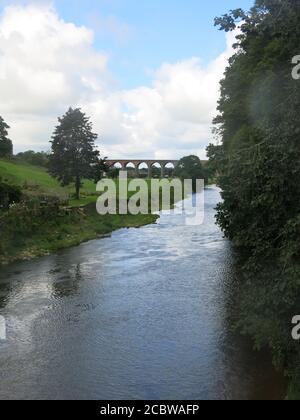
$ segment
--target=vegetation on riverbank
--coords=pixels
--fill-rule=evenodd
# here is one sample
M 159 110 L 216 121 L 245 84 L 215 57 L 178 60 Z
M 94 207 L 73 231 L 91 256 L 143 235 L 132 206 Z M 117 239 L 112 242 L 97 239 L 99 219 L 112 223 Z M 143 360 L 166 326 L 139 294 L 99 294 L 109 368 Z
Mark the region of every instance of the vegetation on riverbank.
M 30 214 L 27 219 L 13 216 L 11 220 L 11 224 L 6 223 L 6 229 L 2 228 L 2 236 L 0 242 L 0 265 L 10 263 L 19 260 L 26 260 L 54 253 L 58 250 L 78 245 L 86 241 L 98 238 L 111 233 L 116 230 L 123 228 L 136 228 L 156 222 L 158 216 L 154 215 L 111 215 L 101 216 L 97 214 L 94 204 L 83 209 L 74 209 L 68 213 L 60 212 L 48 216 L 41 214 L 40 216 L 36 215 L 34 219 L 30 219 Z
M 64 248 L 77 245 L 85 241 L 106 235 L 120 228 L 140 227 L 155 222 L 158 218 L 157 214 L 119 215 L 109 215 L 101 216 L 96 211 L 96 202 L 99 195 L 96 191 L 96 184 L 91 181 L 85 180 L 81 189 L 81 196 L 79 200 L 73 199 L 73 188 L 68 186 L 63 187 L 47 173 L 45 168 L 20 163 L 18 160 L 14 161 L 0 160 L 0 177 L 3 183 L 7 188 L 3 189 L 3 193 L 10 191 L 23 196 L 19 203 L 11 204 L 6 208 L 0 209 L 0 264 L 7 263 L 22 259 L 29 259 L 51 253 Z M 171 190 L 171 206 L 174 202 L 174 196 Z M 128 198 L 132 196 L 135 192 L 128 192 Z M 118 187 L 118 180 L 114 180 L 116 187 Z
M 0 141 L 3 146 L 0 163 L 0 264 L 18 259 L 25 259 L 50 253 L 62 248 L 72 246 L 124 227 L 136 227 L 155 222 L 157 217 L 154 213 L 161 209 L 166 209 L 173 206 L 174 202 L 184 198 L 183 191 L 175 195 L 175 188 L 168 185 L 167 202 L 162 201 L 162 185 L 156 186 L 156 192 L 152 195 L 149 179 L 147 185 L 139 186 L 133 180 L 134 186 L 131 191 L 129 179 L 127 185 L 127 199 L 134 207 L 132 214 L 124 215 L 124 198 L 119 199 L 120 180 L 114 177 L 118 173 L 117 169 L 113 170 L 106 165 L 106 159 L 102 159 L 95 143 L 98 136 L 92 130 L 90 119 L 78 108 L 69 110 L 60 118 L 52 136 L 50 154 L 29 151 L 13 156 L 12 142 L 7 138 L 9 126 L 1 118 L 0 123 Z M 208 178 L 208 173 L 197 156 L 190 156 L 180 160 L 176 170 L 179 183 L 186 178 L 192 179 L 194 187 L 198 178 Z M 111 208 L 110 214 L 101 216 L 96 211 L 96 202 L 101 194 L 106 214 L 108 203 Z M 113 178 L 108 184 L 104 184 L 101 192 L 97 192 L 96 183 L 100 181 L 105 173 L 108 177 Z M 3 153 L 9 143 L 9 151 Z
M 293 0 L 257 0 L 253 9 L 247 13 L 239 9 L 217 19 L 216 24 L 227 31 L 236 29 L 237 22 L 241 22 L 241 32 L 237 39 L 236 54 L 232 57 L 224 79 L 221 83 L 221 98 L 219 102 L 219 116 L 215 119 L 216 130 L 222 139 L 222 145 L 209 147 L 210 160 L 218 174 L 218 182 L 223 192 L 223 201 L 218 207 L 218 222 L 227 236 L 243 254 L 243 267 L 244 283 L 237 285 L 238 327 L 242 333 L 252 336 L 258 349 L 267 346 L 271 348 L 276 366 L 284 370 L 290 380 L 289 399 L 300 398 L 300 343 L 292 339 L 292 318 L 300 312 L 300 165 L 299 135 L 300 131 L 299 109 L 300 83 L 292 77 L 292 58 L 299 55 L 300 5 Z

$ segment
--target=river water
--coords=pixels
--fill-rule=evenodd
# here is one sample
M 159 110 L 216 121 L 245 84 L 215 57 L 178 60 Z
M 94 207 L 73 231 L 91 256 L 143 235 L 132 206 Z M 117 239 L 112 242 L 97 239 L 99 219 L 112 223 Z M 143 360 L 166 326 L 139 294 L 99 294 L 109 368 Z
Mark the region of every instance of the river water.
M 215 187 L 205 190 L 205 220 L 201 226 L 183 226 L 176 216 L 163 214 L 157 224 L 138 229 L 120 230 L 108 238 L 93 241 L 51 256 L 2 268 L 0 275 L 0 315 L 6 319 L 7 339 L 0 341 L 0 399 L 278 399 L 284 397 L 284 383 L 271 367 L 269 355 L 252 353 L 251 344 L 233 333 L 227 320 L 230 309 L 234 260 L 234 253 L 215 224 L 215 207 L 220 198 L 219 192 Z

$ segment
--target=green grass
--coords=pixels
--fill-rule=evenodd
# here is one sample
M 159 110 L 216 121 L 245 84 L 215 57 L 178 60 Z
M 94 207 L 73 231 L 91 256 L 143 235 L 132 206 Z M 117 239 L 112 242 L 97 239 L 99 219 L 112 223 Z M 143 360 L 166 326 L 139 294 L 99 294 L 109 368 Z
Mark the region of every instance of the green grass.
M 51 177 L 47 172 L 46 169 L 28 165 L 24 164 L 16 163 L 8 161 L 0 160 L 0 175 L 3 179 L 20 186 L 24 185 L 26 183 L 33 185 L 38 185 L 44 189 L 56 189 L 60 187 L 56 180 Z
M 54 195 L 59 195 L 64 197 L 68 200 L 70 205 L 75 207 L 87 205 L 96 202 L 98 195 L 96 188 L 96 184 L 90 180 L 84 180 L 80 193 L 81 196 L 79 200 L 74 199 L 75 188 L 73 184 L 63 188 L 58 181 L 49 175 L 46 168 L 39 167 L 12 161 L 0 160 L 0 177 L 4 181 L 21 187 L 24 194 L 29 195 L 43 194 Z M 117 191 L 118 194 L 119 181 L 115 180 Z M 129 197 L 135 193 L 128 193 Z M 146 180 L 149 186 L 150 180 Z
M 24 194 L 30 196 L 36 196 L 41 194 L 62 196 L 73 207 L 86 206 L 83 213 L 78 211 L 74 208 L 71 214 L 63 217 L 54 215 L 39 222 L 31 220 L 35 227 L 32 230 L 29 222 L 25 230 L 18 230 L 18 223 L 13 223 L 7 234 L 0 236 L 0 247 L 3 251 L 0 255 L 0 264 L 32 258 L 55 252 L 60 249 L 78 245 L 83 242 L 108 234 L 120 228 L 138 227 L 153 223 L 157 220 L 157 216 L 152 214 L 144 215 L 111 215 L 101 216 L 97 214 L 95 204 L 98 196 L 94 182 L 85 180 L 82 188 L 80 200 L 74 200 L 74 186 L 62 187 L 59 182 L 50 176 L 45 168 L 38 167 L 11 161 L 0 160 L 0 177 L 3 181 L 20 186 Z M 117 191 L 118 191 L 118 180 L 115 180 Z
M 98 195 L 96 188 L 96 184 L 90 180 L 84 180 L 80 193 L 81 196 L 79 200 L 74 199 L 75 188 L 72 184 L 66 187 L 62 187 L 58 181 L 49 175 L 49 174 L 45 168 L 20 163 L 11 161 L 0 160 L 0 177 L 4 181 L 21 187 L 23 193 L 30 196 L 42 194 L 51 195 L 57 195 L 68 201 L 70 206 L 75 207 L 84 206 L 96 202 Z M 115 180 L 117 191 L 118 194 L 119 181 Z M 129 197 L 135 193 L 128 193 Z M 147 180 L 149 186 L 150 180 Z
M 83 215 L 74 213 L 68 216 L 62 217 L 55 217 L 39 225 L 34 231 L 27 235 L 20 234 L 16 231 L 12 232 L 12 236 L 4 243 L 5 253 L 0 254 L 0 264 L 6 264 L 21 260 L 28 260 L 57 252 L 59 250 L 78 245 L 84 242 L 110 234 L 114 231 L 123 228 L 136 228 L 153 223 L 157 220 L 157 216 L 151 215 L 128 215 L 124 216 L 116 215 L 111 215 L 101 216 L 97 214 L 94 206 L 90 206 Z M 1 237 L 0 241 L 4 241 Z
M 0 177 L 3 181 L 7 181 L 8 183 L 20 186 L 25 194 L 30 195 L 45 193 L 46 194 L 52 195 L 56 194 L 71 199 L 70 204 L 76 206 L 85 205 L 90 203 L 96 201 L 96 186 L 94 182 L 89 180 L 84 181 L 81 191 L 81 200 L 71 200 L 75 190 L 73 185 L 66 187 L 62 187 L 57 180 L 50 176 L 45 168 L 18 163 L 11 161 L 0 160 Z

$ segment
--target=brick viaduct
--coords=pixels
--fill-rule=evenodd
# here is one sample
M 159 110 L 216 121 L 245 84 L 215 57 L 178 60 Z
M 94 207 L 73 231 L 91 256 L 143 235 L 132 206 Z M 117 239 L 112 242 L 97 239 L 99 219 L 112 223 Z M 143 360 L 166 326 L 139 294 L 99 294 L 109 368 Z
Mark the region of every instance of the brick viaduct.
M 147 166 L 148 168 L 148 177 L 151 178 L 152 174 L 152 169 L 154 165 L 159 164 L 161 169 L 161 177 L 163 178 L 165 175 L 165 170 L 166 166 L 170 164 L 174 166 L 175 169 L 179 162 L 179 160 L 107 160 L 106 163 L 110 168 L 113 167 L 118 164 L 120 167 L 121 165 L 122 170 L 126 170 L 127 169 L 129 165 L 134 166 L 136 173 L 137 177 L 139 173 L 139 169 L 142 164 Z

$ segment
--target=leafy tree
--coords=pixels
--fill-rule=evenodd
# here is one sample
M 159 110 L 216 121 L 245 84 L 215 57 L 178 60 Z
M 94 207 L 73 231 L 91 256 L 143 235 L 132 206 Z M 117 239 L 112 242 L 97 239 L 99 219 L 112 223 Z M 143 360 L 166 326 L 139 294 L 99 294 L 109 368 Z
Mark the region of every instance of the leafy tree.
M 206 150 L 208 159 L 209 159 L 206 165 L 205 169 L 208 179 L 215 179 L 219 174 L 219 167 L 224 155 L 223 147 L 224 146 L 220 145 L 209 144 L 209 145 Z
M 196 191 L 196 182 L 197 178 L 198 180 L 202 179 L 206 180 L 206 174 L 201 162 L 201 161 L 198 156 L 191 155 L 186 157 L 182 158 L 175 169 L 175 176 L 178 177 L 183 180 L 186 179 L 192 179 L 193 181 L 193 190 Z
M 94 167 L 94 179 L 95 183 L 96 183 L 102 179 L 104 174 L 109 172 L 109 167 L 107 164 L 107 158 L 102 158 L 104 159 L 100 159 Z
M 8 129 L 10 128 L 6 123 L 2 117 L 0 115 L 0 158 L 6 158 L 12 156 L 13 152 L 13 147 L 12 142 L 8 137 Z
M 92 125 L 89 119 L 79 108 L 75 109 L 70 108 L 64 116 L 58 119 L 59 123 L 53 134 L 51 144 L 51 153 L 49 159 L 49 170 L 50 174 L 58 179 L 64 187 L 74 182 L 76 190 L 76 198 L 80 199 L 80 190 L 83 178 L 93 179 L 95 175 L 95 166 L 98 162 L 99 153 L 95 148 L 95 142 L 97 135 L 92 132 Z
M 242 20 L 241 33 L 236 46 L 237 52 L 231 59 L 221 86 L 221 97 L 219 103 L 219 116 L 214 120 L 222 140 L 221 153 L 212 159 L 215 165 L 218 161 L 220 175 L 219 182 L 222 188 L 224 201 L 219 207 L 218 220 L 227 235 L 238 245 L 251 248 L 263 255 L 277 253 L 282 247 L 282 233 L 288 221 L 298 216 L 300 199 L 300 168 L 298 163 L 300 158 L 299 137 L 300 131 L 299 108 L 300 84 L 291 77 L 292 59 L 299 51 L 300 3 L 293 0 L 257 0 L 254 7 L 247 13 L 239 9 L 215 21 L 225 30 L 235 29 L 237 21 Z

